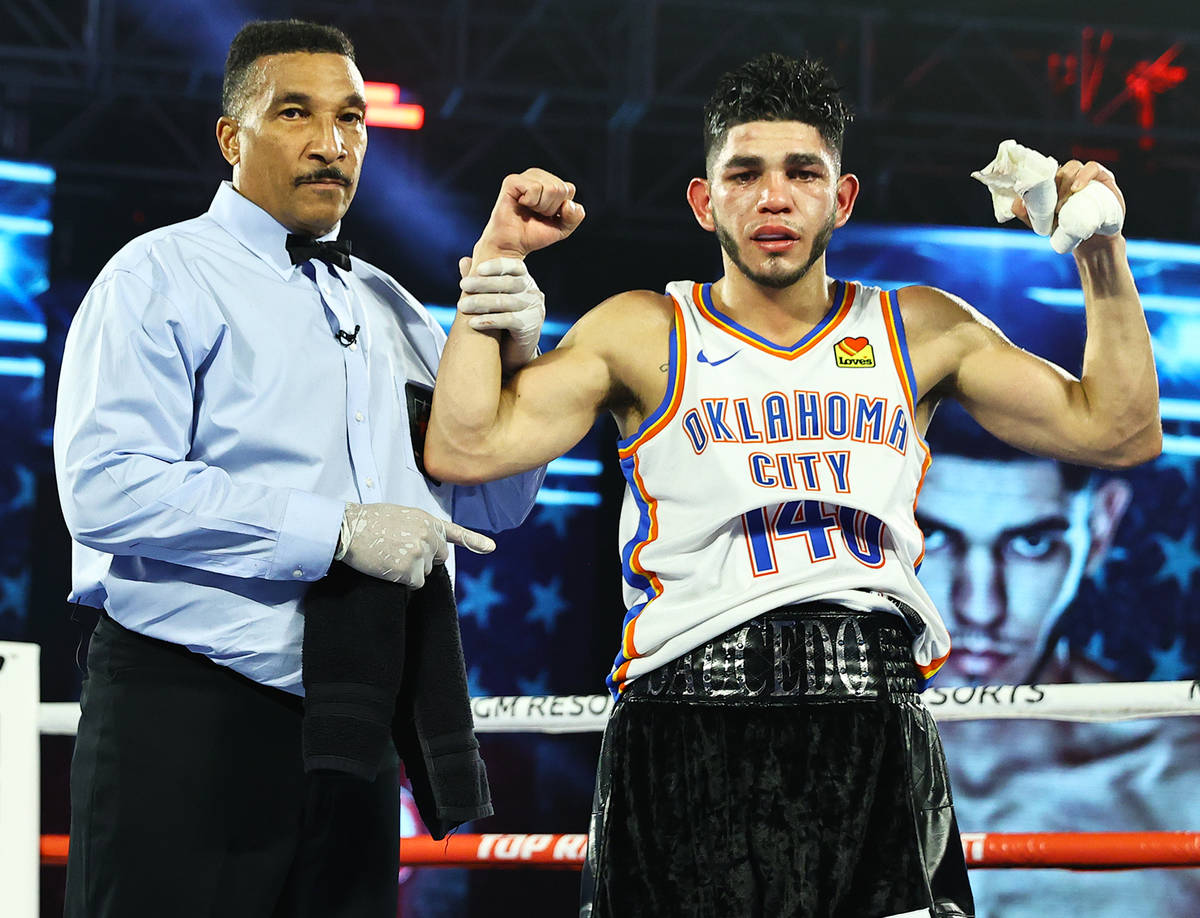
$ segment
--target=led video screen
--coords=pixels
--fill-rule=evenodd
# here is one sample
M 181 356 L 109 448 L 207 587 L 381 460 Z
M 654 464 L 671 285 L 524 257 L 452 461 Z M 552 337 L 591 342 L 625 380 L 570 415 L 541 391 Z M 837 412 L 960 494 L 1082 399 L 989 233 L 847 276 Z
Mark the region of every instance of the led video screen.
M 934 687 L 1195 679 L 1200 646 L 1195 590 L 1200 556 L 1200 246 L 1133 240 L 1127 247 L 1155 348 L 1164 432 L 1163 455 L 1148 465 L 1114 473 L 1082 469 L 1018 453 L 984 433 L 956 404 L 940 406 L 927 433 L 934 457 L 916 508 L 927 544 L 920 576 L 948 624 L 954 644 L 951 658 L 932 683 Z M 1200 826 L 1200 796 L 1195 793 L 1200 746 L 1200 723 L 1188 717 L 1109 724 L 986 720 L 946 723 L 942 728 L 962 831 L 987 832 L 1195 830 Z M 1084 352 L 1085 312 L 1074 259 L 1054 254 L 1047 241 L 1024 230 L 851 225 L 835 234 L 829 259 L 831 273 L 890 288 L 912 283 L 932 284 L 965 298 L 1001 328 L 1013 342 L 1079 375 Z M 981 918 L 1029 918 L 1053 914 L 1115 918 L 1138 914 L 1200 915 L 1200 878 L 1195 871 L 1162 869 L 1083 874 L 1060 870 L 979 870 L 971 874 Z
M 31 526 L 36 495 L 36 471 L 47 445 L 43 421 L 43 387 L 46 326 L 36 298 L 48 288 L 49 243 L 53 227 L 50 218 L 55 172 L 42 165 L 0 161 L 0 441 L 6 446 L 0 454 L 0 543 L 0 640 L 27 640 L 27 622 L 29 614 Z

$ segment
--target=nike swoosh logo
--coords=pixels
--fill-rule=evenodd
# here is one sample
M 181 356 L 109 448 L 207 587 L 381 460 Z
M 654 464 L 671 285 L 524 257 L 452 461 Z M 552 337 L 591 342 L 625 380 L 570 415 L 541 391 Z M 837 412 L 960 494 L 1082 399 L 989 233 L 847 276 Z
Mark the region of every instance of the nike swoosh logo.
M 724 358 L 716 360 L 713 360 L 705 356 L 704 352 L 702 349 L 698 352 L 697 357 L 698 361 L 709 364 L 713 366 L 718 366 L 731 359 L 741 351 L 736 351 Z

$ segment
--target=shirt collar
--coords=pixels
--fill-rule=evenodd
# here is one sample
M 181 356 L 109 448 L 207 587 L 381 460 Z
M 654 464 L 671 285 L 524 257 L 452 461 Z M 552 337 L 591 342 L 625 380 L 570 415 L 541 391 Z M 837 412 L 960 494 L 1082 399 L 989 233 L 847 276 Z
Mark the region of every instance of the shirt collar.
M 208 211 L 209 216 L 244 246 L 274 268 L 282 277 L 287 278 L 301 266 L 292 264 L 286 248 L 286 238 L 290 231 L 259 206 L 240 194 L 229 181 L 222 181 Z M 318 237 L 319 241 L 335 240 L 340 230 L 340 221 L 327 233 Z

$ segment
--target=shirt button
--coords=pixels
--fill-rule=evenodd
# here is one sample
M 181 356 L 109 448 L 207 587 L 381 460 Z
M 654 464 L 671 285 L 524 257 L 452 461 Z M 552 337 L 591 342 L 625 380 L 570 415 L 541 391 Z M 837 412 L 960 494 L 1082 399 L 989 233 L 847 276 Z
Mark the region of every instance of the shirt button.
M 303 576 L 303 570 L 300 568 L 296 568 L 292 573 L 294 577 L 299 578 Z
M 362 412 L 356 412 L 354 417 L 357 422 L 361 422 L 364 420 L 364 416 Z
M 356 351 L 358 349 L 357 344 L 358 343 L 352 343 L 348 345 L 348 349 L 352 351 Z
M 373 488 L 374 484 L 373 478 L 368 478 L 364 481 L 367 488 Z

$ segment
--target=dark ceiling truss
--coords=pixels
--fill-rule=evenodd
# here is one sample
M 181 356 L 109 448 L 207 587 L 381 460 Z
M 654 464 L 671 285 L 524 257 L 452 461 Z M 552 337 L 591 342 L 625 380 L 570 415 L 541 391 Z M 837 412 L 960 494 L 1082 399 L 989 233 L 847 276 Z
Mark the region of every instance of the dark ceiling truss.
M 1200 151 L 1200 30 L 1090 22 L 1090 37 L 1077 22 L 970 15 L 917 3 L 907 15 L 881 4 L 841 5 L 775 0 L 488 0 L 350 0 L 337 6 L 298 0 L 255 5 L 260 12 L 335 21 L 355 39 L 366 77 L 400 83 L 427 111 L 426 129 L 409 140 L 434 181 L 470 193 L 494 187 L 501 171 L 536 162 L 571 176 L 587 192 L 592 214 L 622 219 L 679 219 L 683 185 L 700 167 L 700 110 L 716 75 L 765 49 L 820 55 L 835 69 L 858 114 L 847 143 L 847 161 L 878 193 L 879 206 L 906 206 L 905 195 L 921 196 L 929 182 L 979 167 L 995 143 L 1009 135 L 1065 158 L 1075 149 L 1094 150 L 1180 179 L 1187 194 L 1197 194 Z M 225 33 L 205 19 L 207 5 L 126 0 L 1 0 L 0 14 L 9 26 L 0 38 L 0 156 L 52 162 L 66 184 L 137 174 L 143 182 L 210 186 L 225 170 L 212 141 Z M 1137 124 L 1137 106 L 1123 75 L 1170 50 L 1191 76 L 1153 95 L 1155 125 L 1150 135 Z M 1080 60 L 1104 65 L 1090 112 L 1079 104 L 1087 81 Z M 1109 48 L 1099 55 L 1099 36 L 1108 32 Z

